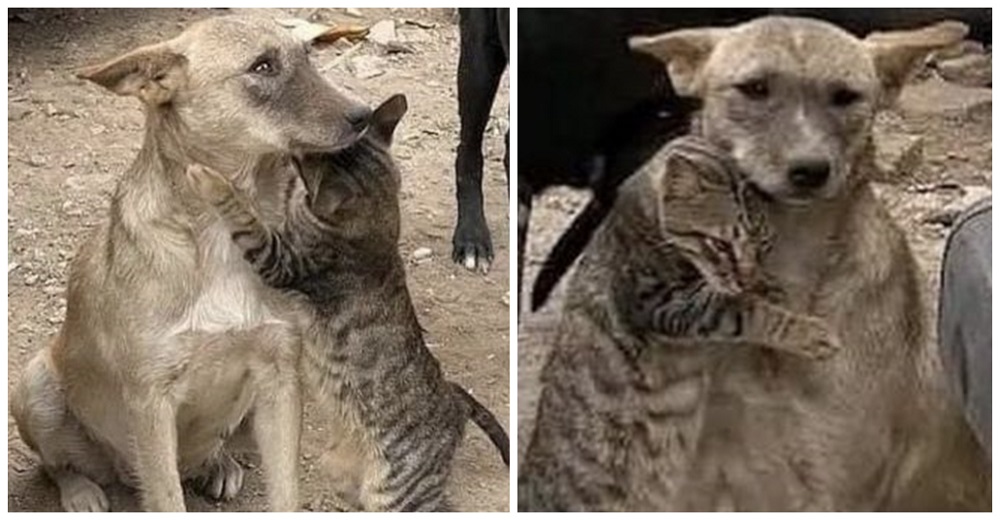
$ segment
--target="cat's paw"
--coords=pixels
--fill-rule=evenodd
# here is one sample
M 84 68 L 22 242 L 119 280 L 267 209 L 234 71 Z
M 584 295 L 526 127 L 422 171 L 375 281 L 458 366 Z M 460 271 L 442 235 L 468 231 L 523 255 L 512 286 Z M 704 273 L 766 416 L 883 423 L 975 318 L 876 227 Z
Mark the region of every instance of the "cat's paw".
M 823 325 L 819 325 L 817 333 L 808 341 L 803 343 L 803 347 L 800 354 L 813 359 L 823 359 L 828 358 L 839 352 L 843 348 L 838 335 L 830 331 Z
M 215 170 L 199 164 L 190 164 L 186 170 L 186 176 L 189 185 L 196 195 L 206 202 L 214 204 L 226 199 L 231 193 L 233 188 L 229 180 L 220 173 Z

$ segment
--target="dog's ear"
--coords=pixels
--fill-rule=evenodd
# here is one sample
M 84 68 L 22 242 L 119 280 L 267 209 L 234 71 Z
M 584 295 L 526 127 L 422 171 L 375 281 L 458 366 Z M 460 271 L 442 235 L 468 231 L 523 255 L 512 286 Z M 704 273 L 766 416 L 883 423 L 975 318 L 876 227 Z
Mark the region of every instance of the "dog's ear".
M 659 59 L 667 65 L 670 79 L 676 93 L 682 96 L 697 96 L 699 86 L 697 82 L 701 70 L 724 33 L 725 29 L 712 28 L 678 30 L 654 36 L 637 36 L 629 38 L 628 43 L 631 50 L 647 54 Z
M 398 124 L 407 111 L 408 106 L 406 98 L 403 94 L 397 94 L 392 96 L 376 108 L 372 116 L 372 120 L 370 130 L 374 138 L 383 144 L 387 146 L 391 145 L 393 134 Z
M 165 43 L 140 48 L 105 63 L 83 68 L 76 71 L 76 77 L 94 82 L 120 95 L 134 95 L 152 107 L 169 101 L 186 80 L 185 66 L 187 60 L 183 55 L 173 52 Z
M 945 21 L 920 29 L 903 31 L 877 32 L 868 35 L 863 41 L 872 57 L 881 85 L 880 105 L 884 107 L 890 105 L 897 99 L 903 86 L 920 68 L 928 56 L 933 52 L 959 43 L 968 34 L 968 28 L 964 23 L 953 21 Z

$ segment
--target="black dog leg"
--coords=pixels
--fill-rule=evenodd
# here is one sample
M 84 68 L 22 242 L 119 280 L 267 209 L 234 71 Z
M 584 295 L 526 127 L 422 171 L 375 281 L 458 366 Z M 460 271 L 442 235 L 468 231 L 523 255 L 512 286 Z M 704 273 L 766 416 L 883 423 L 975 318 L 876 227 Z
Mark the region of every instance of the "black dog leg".
M 471 269 L 487 270 L 493 258 L 492 243 L 483 208 L 482 184 L 483 166 L 482 142 L 491 107 L 506 63 L 506 55 L 499 34 L 496 11 L 491 9 L 461 9 L 460 14 L 460 53 L 458 75 L 458 93 L 460 124 L 460 141 L 456 161 L 456 192 L 458 208 L 458 217 L 453 239 L 453 260 Z

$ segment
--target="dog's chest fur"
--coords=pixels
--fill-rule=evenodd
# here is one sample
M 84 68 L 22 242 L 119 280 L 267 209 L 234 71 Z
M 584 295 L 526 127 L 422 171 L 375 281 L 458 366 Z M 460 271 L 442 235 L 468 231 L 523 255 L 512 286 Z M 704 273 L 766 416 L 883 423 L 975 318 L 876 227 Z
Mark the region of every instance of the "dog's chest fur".
M 195 332 L 219 333 L 234 329 L 245 329 L 276 320 L 275 316 L 262 299 L 260 294 L 264 289 L 258 278 L 243 259 L 241 251 L 232 243 L 230 232 L 222 222 L 218 221 L 209 225 L 197 238 L 197 252 L 200 271 L 197 276 L 201 289 L 192 304 L 172 329 L 173 333 Z

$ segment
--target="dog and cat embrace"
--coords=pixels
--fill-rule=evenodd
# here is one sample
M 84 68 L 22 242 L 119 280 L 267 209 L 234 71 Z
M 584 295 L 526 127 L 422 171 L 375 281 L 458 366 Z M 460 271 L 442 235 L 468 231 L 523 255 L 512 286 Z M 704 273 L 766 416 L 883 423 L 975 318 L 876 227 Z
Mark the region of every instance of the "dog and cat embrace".
M 890 106 L 929 54 L 962 41 L 968 28 L 950 21 L 859 38 L 832 24 L 807 18 L 769 16 L 730 26 L 691 28 L 630 38 L 630 50 L 661 60 L 678 95 L 698 101 L 688 132 L 664 145 L 620 186 L 614 205 L 588 243 L 570 280 L 551 352 L 544 369 L 535 427 L 516 471 L 519 511 L 898 511 L 991 509 L 991 469 L 982 449 L 951 402 L 930 353 L 917 265 L 904 236 L 870 186 L 876 170 L 871 132 L 876 114 Z M 399 250 L 401 172 L 392 154 L 393 133 L 408 110 L 406 96 L 395 94 L 371 109 L 332 86 L 309 61 L 307 44 L 271 18 L 236 14 L 201 20 L 174 37 L 76 72 L 80 78 L 141 102 L 146 116 L 142 148 L 118 181 L 106 218 L 81 245 L 70 266 L 65 322 L 56 337 L 29 362 L 12 388 L 9 407 L 23 441 L 36 452 L 66 511 L 109 511 L 105 487 L 117 481 L 135 489 L 147 511 L 185 511 L 183 482 L 195 478 L 212 499 L 231 499 L 241 492 L 245 470 L 234 455 L 249 446 L 258 454 L 270 510 L 299 510 L 299 459 L 305 402 L 323 408 L 328 457 L 336 470 L 324 483 L 354 509 L 373 511 L 450 511 L 447 488 L 457 447 L 470 420 L 491 440 L 504 464 L 509 464 L 508 436 L 494 414 L 468 390 L 448 380 L 423 338 Z M 471 256 L 492 260 L 488 249 Z

